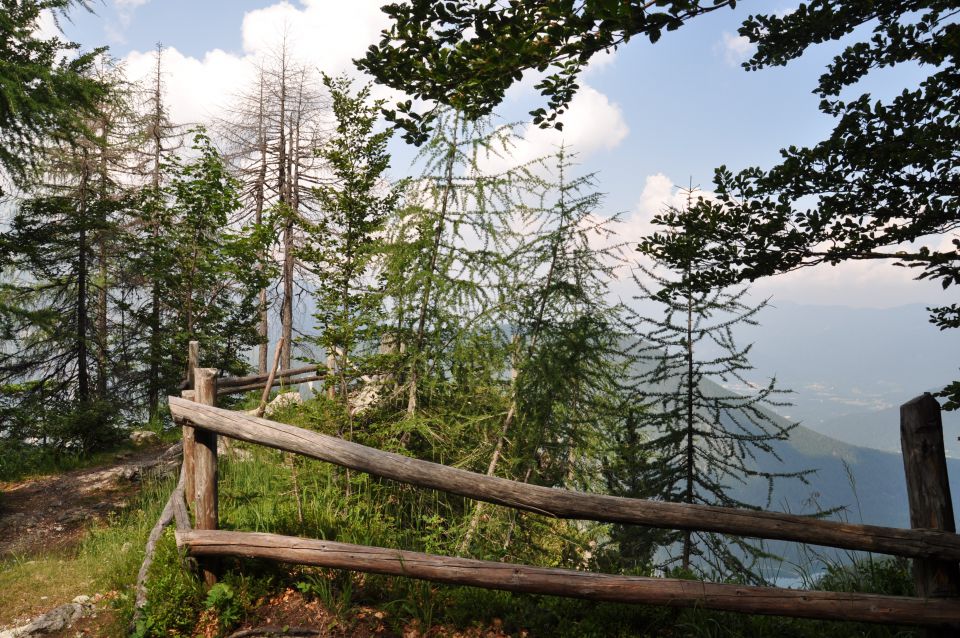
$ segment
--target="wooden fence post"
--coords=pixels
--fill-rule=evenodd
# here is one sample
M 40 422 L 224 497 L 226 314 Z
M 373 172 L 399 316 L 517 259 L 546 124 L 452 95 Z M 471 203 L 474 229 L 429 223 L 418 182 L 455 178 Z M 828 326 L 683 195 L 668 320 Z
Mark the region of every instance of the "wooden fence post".
M 188 505 L 192 505 L 195 500 L 195 445 L 194 428 L 184 425 L 182 429 L 183 449 L 183 461 L 185 472 L 185 499 Z M 195 370 L 199 365 L 199 341 L 190 341 L 188 345 L 188 363 L 186 379 L 187 383 L 187 389 L 183 391 L 181 396 L 188 400 L 195 401 Z
M 184 425 L 182 427 L 183 453 L 184 479 L 184 494 L 187 505 L 192 505 L 195 499 L 195 431 L 192 426 Z M 190 401 L 195 401 L 195 390 L 182 390 L 181 397 Z
M 195 370 L 199 365 L 199 342 L 194 340 L 189 342 L 188 347 L 187 389 L 195 389 Z
M 195 529 L 217 530 L 218 526 L 218 506 L 217 483 L 218 478 L 217 435 L 209 430 L 196 429 L 194 434 L 195 442 Z M 217 377 L 219 370 L 212 368 L 196 368 L 194 372 L 195 386 L 195 402 L 205 405 L 215 406 L 217 394 Z M 209 561 L 203 564 L 203 573 L 206 584 L 211 586 L 216 583 L 215 568 Z
M 940 404 L 928 392 L 900 406 L 900 415 L 902 455 L 905 469 L 911 528 L 932 528 L 955 533 L 956 527 L 948 479 Z M 960 597 L 960 570 L 956 561 L 942 561 L 926 559 L 914 559 L 914 576 L 918 597 Z M 952 630 L 942 633 L 937 630 L 929 630 L 927 636 L 942 636 L 953 635 Z

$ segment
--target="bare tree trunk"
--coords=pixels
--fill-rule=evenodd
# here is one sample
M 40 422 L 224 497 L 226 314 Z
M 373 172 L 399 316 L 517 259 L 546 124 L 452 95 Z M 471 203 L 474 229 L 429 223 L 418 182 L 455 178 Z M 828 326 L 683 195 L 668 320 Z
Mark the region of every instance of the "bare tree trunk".
M 79 190 L 79 205 L 78 209 L 79 221 L 78 246 L 76 322 L 76 343 L 78 374 L 77 398 L 83 406 L 90 401 L 87 340 L 88 252 L 87 227 L 87 197 L 88 181 L 87 152 L 84 148 L 82 156 L 83 165 Z
M 105 399 L 107 395 L 108 377 L 108 324 L 107 320 L 108 304 L 108 279 L 109 275 L 107 266 L 108 250 L 106 232 L 106 216 L 101 221 L 101 227 L 98 234 L 99 262 L 99 282 L 97 300 L 97 314 L 96 337 L 98 369 L 97 384 L 97 394 L 99 399 Z M 108 196 L 107 189 L 107 162 L 106 147 L 108 143 L 108 130 L 106 122 L 101 122 L 102 145 L 100 154 L 99 171 L 100 189 L 99 196 L 102 201 Z
M 692 297 L 688 296 L 687 303 L 687 331 L 686 354 L 687 371 L 686 432 L 686 469 L 684 503 L 692 504 L 694 500 L 694 454 L 695 450 L 693 402 L 694 381 L 693 376 L 693 345 L 692 341 L 693 331 L 693 302 Z M 682 560 L 682 566 L 684 570 L 689 570 L 691 562 L 692 546 L 692 533 L 689 529 L 684 534 Z
M 155 272 L 152 284 L 151 297 L 149 362 L 148 397 L 148 418 L 153 421 L 157 416 L 159 409 L 160 387 L 161 334 L 160 283 Z M 163 138 L 161 130 L 163 122 L 162 97 L 162 46 L 157 46 L 157 62 L 155 71 L 153 100 L 154 108 L 151 134 L 153 146 L 153 159 L 151 183 L 155 193 L 159 192 L 160 180 L 162 145 Z M 155 239 L 159 237 L 160 229 L 155 219 L 151 229 Z
M 267 143 L 265 89 L 265 79 L 261 69 L 259 81 L 259 94 L 257 120 L 257 143 L 259 155 L 259 166 L 254 186 L 255 214 L 255 223 L 258 225 L 262 223 L 265 204 L 265 196 L 267 165 Z M 260 321 L 258 327 L 258 333 L 260 337 L 258 364 L 259 374 L 267 374 L 269 341 L 269 323 L 267 297 L 267 290 L 265 286 L 259 292 L 259 305 Z M 267 255 L 263 255 L 261 259 L 266 259 Z

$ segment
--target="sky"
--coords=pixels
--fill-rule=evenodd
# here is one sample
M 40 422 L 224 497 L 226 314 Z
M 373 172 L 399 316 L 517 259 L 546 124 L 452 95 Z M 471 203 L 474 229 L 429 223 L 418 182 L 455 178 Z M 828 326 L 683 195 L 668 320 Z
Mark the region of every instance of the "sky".
M 734 170 L 751 166 L 770 167 L 778 158 L 781 147 L 814 144 L 832 129 L 832 120 L 817 110 L 818 98 L 810 92 L 839 45 L 821 45 L 787 67 L 748 73 L 738 65 L 750 55 L 750 45 L 736 34 L 740 22 L 753 10 L 789 11 L 795 0 L 756 0 L 738 3 L 737 11 L 724 10 L 699 18 L 653 45 L 637 40 L 591 63 L 560 132 L 527 127 L 516 151 L 521 158 L 533 158 L 550 152 L 563 143 L 577 153 L 582 172 L 597 172 L 598 189 L 606 194 L 601 214 L 622 214 L 618 237 L 634 241 L 651 230 L 650 219 L 667 204 L 677 201 L 677 185 L 695 184 L 709 191 L 715 167 L 725 165 Z M 63 26 L 66 36 L 86 49 L 107 45 L 131 79 L 145 78 L 152 72 L 156 43 L 165 45 L 165 83 L 174 120 L 185 122 L 209 122 L 249 80 L 253 63 L 273 48 L 285 30 L 297 56 L 331 75 L 342 72 L 360 77 L 350 62 L 374 42 L 387 22 L 379 7 L 383 0 L 290 0 L 97 0 L 92 14 L 75 9 Z M 753 287 L 754 295 L 795 303 L 888 308 L 909 303 L 939 305 L 954 302 L 955 288 L 944 292 L 937 283 L 912 281 L 910 271 L 885 264 L 864 262 L 808 269 L 758 282 Z M 507 94 L 497 114 L 506 122 L 526 122 L 529 110 L 542 105 L 531 77 L 526 77 Z M 872 74 L 856 92 L 868 91 L 878 97 L 892 94 L 921 76 L 914 68 Z M 393 173 L 399 178 L 414 153 L 397 138 L 393 143 Z

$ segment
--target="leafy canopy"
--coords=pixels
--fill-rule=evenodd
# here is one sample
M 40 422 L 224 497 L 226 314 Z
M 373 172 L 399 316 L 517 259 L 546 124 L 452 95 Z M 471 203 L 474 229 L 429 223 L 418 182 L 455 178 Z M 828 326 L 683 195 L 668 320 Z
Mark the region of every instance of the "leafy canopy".
M 543 127 L 563 128 L 559 118 L 578 89 L 577 78 L 592 56 L 640 36 L 656 42 L 664 31 L 673 31 L 693 17 L 725 7 L 734 7 L 737 0 L 586 0 L 576 5 L 568 0 L 465 0 L 442 2 L 415 0 L 382 7 L 394 23 L 357 63 L 382 83 L 417 98 L 453 107 L 471 119 L 487 115 L 503 98 L 506 90 L 528 70 L 550 71 L 536 86 L 547 99 L 547 105 L 532 112 L 535 122 Z M 386 112 L 387 118 L 405 130 L 404 139 L 419 145 L 426 141 L 437 109 L 420 114 L 409 100 Z

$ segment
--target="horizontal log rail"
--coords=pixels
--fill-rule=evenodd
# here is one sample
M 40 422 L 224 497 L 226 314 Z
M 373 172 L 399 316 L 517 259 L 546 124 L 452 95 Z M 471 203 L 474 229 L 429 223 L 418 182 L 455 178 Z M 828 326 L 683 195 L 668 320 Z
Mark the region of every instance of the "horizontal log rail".
M 326 379 L 327 374 L 316 374 L 303 377 L 294 377 L 275 378 L 270 387 L 281 385 L 291 386 L 314 381 L 321 381 Z M 266 381 L 239 386 L 218 387 L 217 396 L 224 396 L 244 393 L 249 391 L 263 389 L 266 385 Z
M 422 579 L 449 584 L 475 586 L 515 592 L 553 595 L 608 602 L 649 604 L 676 607 L 694 607 L 754 614 L 785 615 L 804 618 L 898 624 L 942 625 L 960 623 L 960 600 L 919 598 L 719 584 L 677 579 L 619 576 L 434 555 L 422 553 L 260 533 L 198 530 L 176 532 L 177 544 L 198 556 L 235 556 Z
M 223 377 L 218 379 L 218 388 L 222 389 L 230 387 L 252 385 L 259 384 L 260 388 L 266 383 L 270 375 L 268 373 L 248 376 L 238 377 Z M 300 375 L 303 374 L 318 373 L 319 369 L 317 365 L 311 365 L 302 367 L 283 370 L 278 370 L 275 375 L 277 379 Z
M 237 439 L 307 456 L 385 478 L 554 517 L 641 525 L 669 529 L 704 531 L 788 541 L 919 558 L 960 559 L 960 535 L 929 529 L 904 529 L 844 523 L 788 514 L 711 506 L 674 503 L 591 494 L 532 485 L 467 471 L 379 450 L 292 426 L 170 397 L 169 404 L 173 418 L 178 422 Z

